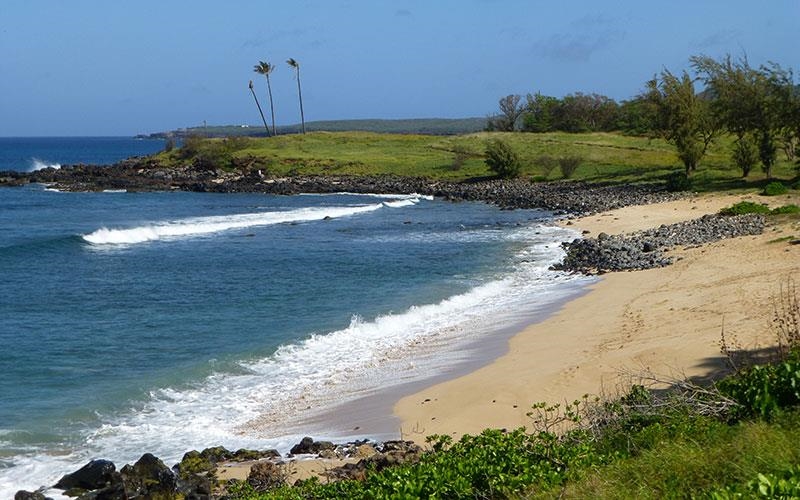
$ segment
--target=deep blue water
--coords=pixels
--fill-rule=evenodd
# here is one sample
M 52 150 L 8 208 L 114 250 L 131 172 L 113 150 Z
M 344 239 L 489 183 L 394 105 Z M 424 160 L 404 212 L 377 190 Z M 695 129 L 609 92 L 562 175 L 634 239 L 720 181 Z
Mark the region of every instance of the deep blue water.
M 10 170 L 24 172 L 30 171 L 51 166 L 58 167 L 62 165 L 83 163 L 88 164 L 111 164 L 129 157 L 147 155 L 163 150 L 165 141 L 153 139 L 142 140 L 125 137 L 26 137 L 19 138 L 0 137 L 0 171 Z
M 582 279 L 546 269 L 561 256 L 558 242 L 575 237 L 572 232 L 552 226 L 546 211 L 503 211 L 481 203 L 452 203 L 415 196 L 330 195 L 281 197 L 251 194 L 157 193 L 62 193 L 35 186 L 0 189 L 0 443 L 0 497 L 6 498 L 19 488 L 35 489 L 100 456 L 122 463 L 134 461 L 146 450 L 172 462 L 188 450 L 212 446 L 285 448 L 310 431 L 297 424 L 337 405 L 440 373 L 469 356 L 498 330 L 524 322 L 526 314 L 574 291 Z M 342 429 L 314 428 L 315 437 Z

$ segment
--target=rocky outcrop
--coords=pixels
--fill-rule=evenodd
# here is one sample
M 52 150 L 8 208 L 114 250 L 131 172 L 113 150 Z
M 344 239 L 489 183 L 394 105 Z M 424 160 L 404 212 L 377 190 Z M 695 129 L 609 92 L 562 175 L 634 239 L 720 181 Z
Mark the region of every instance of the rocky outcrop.
M 333 193 L 337 192 L 409 194 L 414 193 L 435 196 L 454 201 L 481 201 L 495 204 L 504 208 L 541 208 L 562 213 L 587 214 L 635 204 L 645 204 L 674 199 L 681 195 L 667 192 L 659 185 L 599 185 L 570 181 L 537 183 L 524 179 L 485 179 L 462 182 L 437 181 L 420 177 L 402 177 L 390 175 L 345 176 L 315 175 L 277 177 L 265 175 L 258 169 L 244 166 L 225 170 L 203 163 L 164 167 L 153 158 L 134 158 L 107 166 L 85 165 L 70 165 L 57 169 L 48 168 L 29 173 L 0 172 L 0 186 L 16 186 L 31 182 L 45 183 L 64 191 L 95 191 L 113 189 L 123 189 L 131 191 L 166 191 L 173 190 L 226 193 L 239 192 L 253 192 L 284 195 L 304 193 Z
M 698 219 L 659 227 L 630 234 L 610 236 L 601 232 L 597 238 L 576 239 L 562 244 L 566 251 L 566 256 L 560 264 L 553 266 L 554 269 L 580 272 L 589 274 L 613 271 L 627 271 L 663 267 L 672 263 L 672 259 L 663 252 L 677 246 L 693 246 L 739 236 L 762 234 L 766 222 L 762 215 L 743 215 L 737 216 L 707 215 Z
M 53 487 L 64 490 L 78 489 L 87 490 L 93 490 L 102 488 L 108 486 L 115 478 L 116 467 L 111 461 L 100 459 L 93 460 L 80 469 L 70 474 L 64 475 Z

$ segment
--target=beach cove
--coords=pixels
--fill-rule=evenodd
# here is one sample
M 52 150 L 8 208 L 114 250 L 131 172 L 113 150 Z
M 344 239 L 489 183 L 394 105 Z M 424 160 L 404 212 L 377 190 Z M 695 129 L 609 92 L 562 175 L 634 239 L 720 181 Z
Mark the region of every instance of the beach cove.
M 775 340 L 770 327 L 774 303 L 787 279 L 800 273 L 800 246 L 776 240 L 800 232 L 797 221 L 769 226 L 762 235 L 741 237 L 690 248 L 677 248 L 670 253 L 678 261 L 665 268 L 606 274 L 586 294 L 566 304 L 559 312 L 539 323 L 531 325 L 510 339 L 508 352 L 489 365 L 463 377 L 441 383 L 400 400 L 393 409 L 402 422 L 403 436 L 422 442 L 422 435 L 441 434 L 459 435 L 480 433 L 485 427 L 511 429 L 532 424 L 527 414 L 534 402 L 562 403 L 590 395 L 616 395 L 641 374 L 651 372 L 664 378 L 705 378 L 725 368 L 725 360 L 720 351 L 721 331 L 745 350 L 773 345 Z M 590 232 L 586 235 L 626 233 L 693 219 L 713 213 L 742 200 L 777 203 L 797 203 L 797 195 L 777 200 L 755 195 L 702 195 L 675 201 L 623 208 L 567 221 L 561 223 Z

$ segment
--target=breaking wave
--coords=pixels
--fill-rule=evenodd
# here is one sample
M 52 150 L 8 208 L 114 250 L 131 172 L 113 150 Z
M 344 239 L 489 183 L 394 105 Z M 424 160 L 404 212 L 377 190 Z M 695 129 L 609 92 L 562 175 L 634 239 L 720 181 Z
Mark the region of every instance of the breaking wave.
M 419 202 L 420 198 L 416 197 L 374 204 L 354 206 L 305 208 L 293 210 L 203 217 L 186 219 L 124 229 L 111 229 L 103 227 L 91 233 L 81 236 L 85 241 L 94 245 L 129 245 L 164 239 L 206 235 L 230 230 L 297 222 L 306 222 L 345 217 L 376 211 L 384 207 L 397 208 L 413 205 Z

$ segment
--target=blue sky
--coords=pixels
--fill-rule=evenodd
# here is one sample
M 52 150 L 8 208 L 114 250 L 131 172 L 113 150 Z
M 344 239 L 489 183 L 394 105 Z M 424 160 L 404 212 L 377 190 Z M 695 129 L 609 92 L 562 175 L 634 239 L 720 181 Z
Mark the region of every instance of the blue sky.
M 800 0 L 744 1 L 600 1 L 406 0 L 210 1 L 2 0 L 0 7 L 0 136 L 130 135 L 203 124 L 257 124 L 260 120 L 246 84 L 252 78 L 266 107 L 265 81 L 251 69 L 261 59 L 278 65 L 272 77 L 278 124 L 299 123 L 295 79 L 285 60 L 291 56 L 300 62 L 306 120 L 369 118 L 456 117 L 485 116 L 495 111 L 501 95 L 540 92 L 559 97 L 572 92 L 598 92 L 622 101 L 641 92 L 645 81 L 664 67 L 676 72 L 688 67 L 688 57 L 700 54 L 716 57 L 745 54 L 755 66 L 770 60 L 800 72 Z

